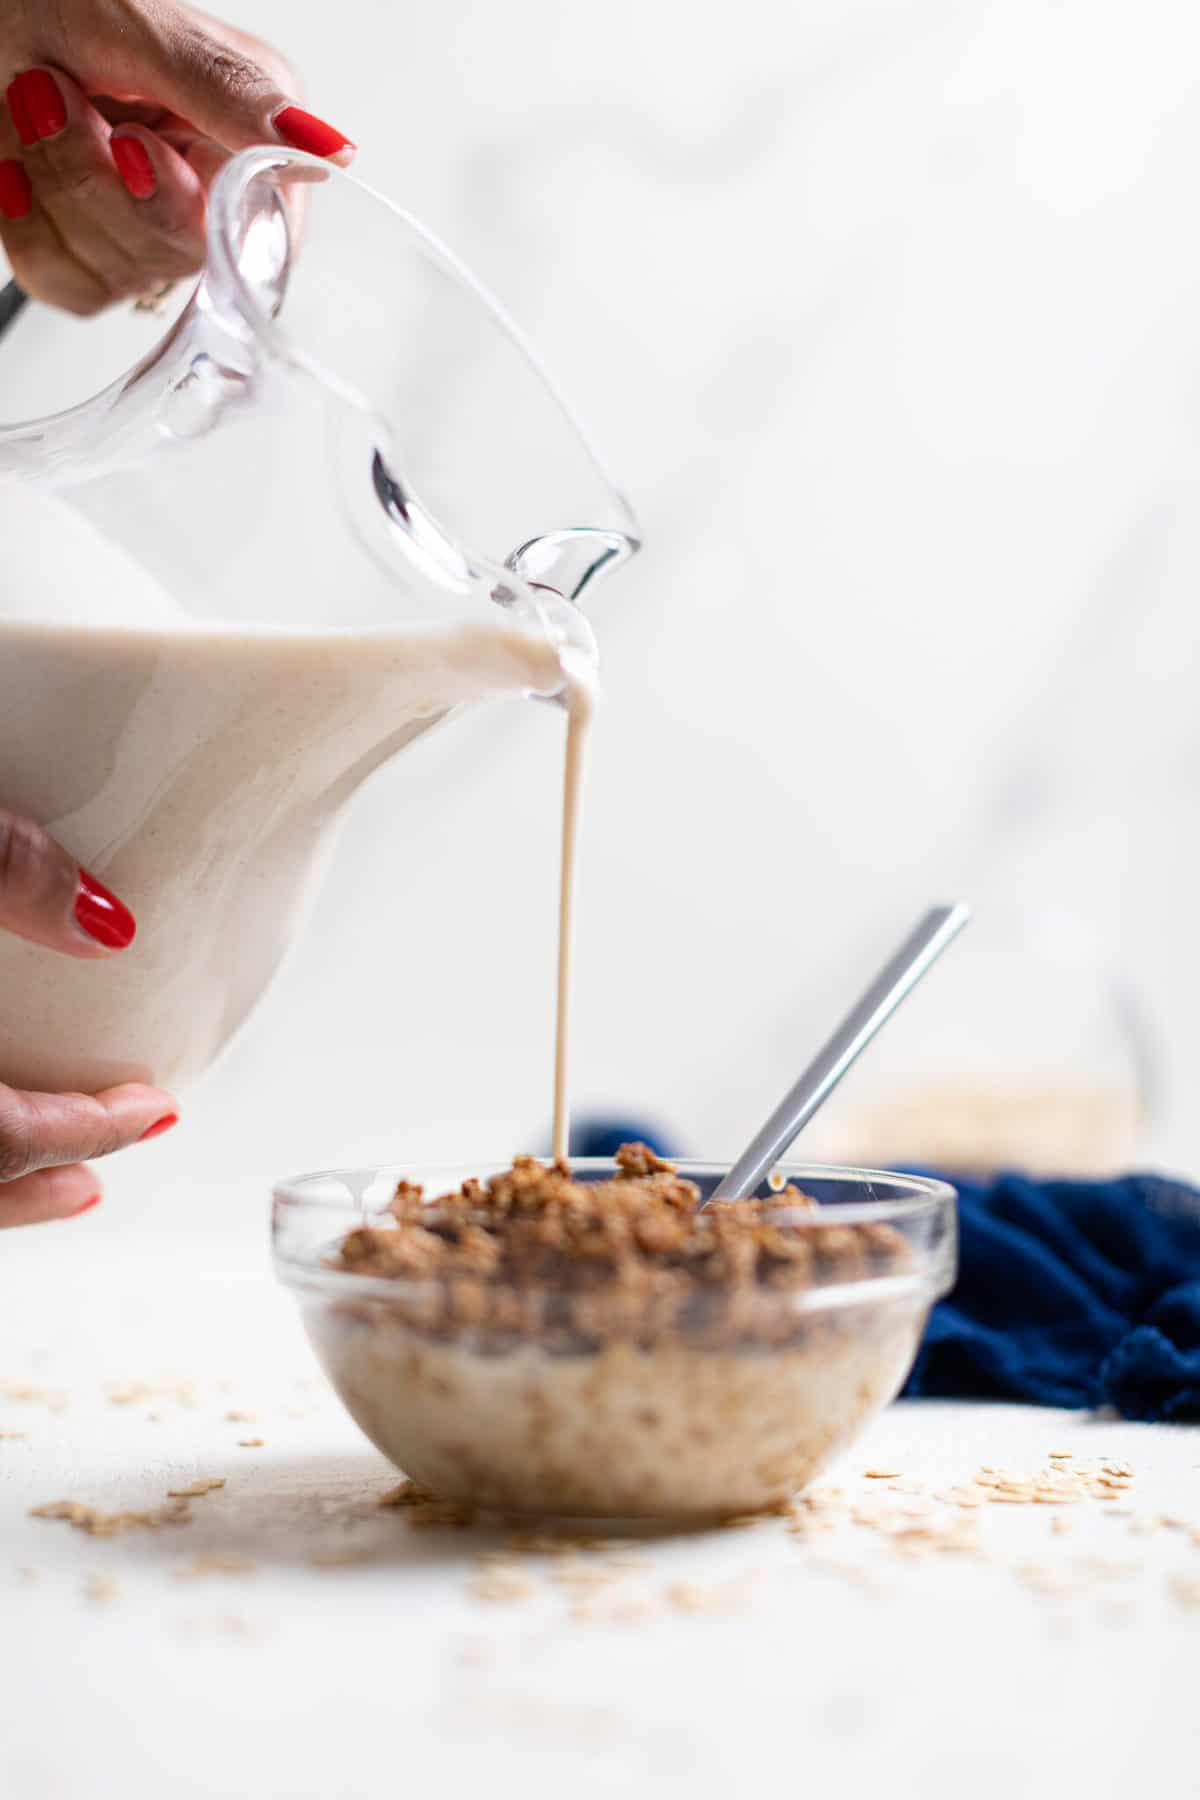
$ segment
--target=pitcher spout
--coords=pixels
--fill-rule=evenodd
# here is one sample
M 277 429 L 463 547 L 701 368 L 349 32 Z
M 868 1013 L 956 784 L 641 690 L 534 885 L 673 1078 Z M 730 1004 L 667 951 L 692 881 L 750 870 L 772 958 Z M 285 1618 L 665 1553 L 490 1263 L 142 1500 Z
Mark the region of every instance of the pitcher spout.
M 548 587 L 571 601 L 578 601 L 587 587 L 601 575 L 614 571 L 636 553 L 639 547 L 638 540 L 625 532 L 612 529 L 576 527 L 557 531 L 530 539 L 507 558 L 506 566 L 530 584 Z

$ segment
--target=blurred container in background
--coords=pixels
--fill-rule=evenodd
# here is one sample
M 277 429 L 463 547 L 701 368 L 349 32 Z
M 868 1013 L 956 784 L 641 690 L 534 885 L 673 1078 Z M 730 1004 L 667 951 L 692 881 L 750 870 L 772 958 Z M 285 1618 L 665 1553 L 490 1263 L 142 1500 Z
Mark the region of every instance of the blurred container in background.
M 1126 1172 L 1142 1155 L 1156 1099 L 1155 1052 L 1144 1023 L 1140 998 L 1119 970 L 1111 947 L 1093 924 L 1070 913 L 985 906 L 936 972 L 912 995 L 813 1128 L 806 1152 L 877 1166 L 916 1163 L 979 1176 L 1014 1167 L 1037 1175 L 1104 1176 Z

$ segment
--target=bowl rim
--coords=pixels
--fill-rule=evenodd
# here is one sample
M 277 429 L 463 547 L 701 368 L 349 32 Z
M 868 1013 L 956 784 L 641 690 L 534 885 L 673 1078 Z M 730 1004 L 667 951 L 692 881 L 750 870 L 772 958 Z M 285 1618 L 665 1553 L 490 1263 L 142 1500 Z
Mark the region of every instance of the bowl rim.
M 909 1189 L 906 1195 L 844 1203 L 837 1208 L 840 1223 L 878 1223 L 935 1211 L 958 1200 L 958 1190 L 944 1179 L 902 1171 L 844 1165 L 779 1161 L 767 1179 L 782 1177 L 785 1183 L 801 1186 L 804 1179 L 860 1184 L 885 1183 Z M 379 1164 L 336 1166 L 292 1174 L 273 1183 L 272 1200 L 286 1205 L 361 1213 L 363 1205 L 352 1197 L 355 1186 L 361 1191 L 382 1178 L 415 1180 L 426 1186 L 441 1181 L 460 1183 L 465 1162 L 391 1162 Z M 670 1158 L 671 1167 L 686 1178 L 698 1174 L 726 1173 L 732 1165 L 728 1159 Z M 571 1157 L 571 1173 L 595 1173 L 616 1168 L 614 1157 Z M 344 1202 L 305 1191 L 315 1183 L 334 1180 L 341 1182 L 347 1190 Z M 471 1159 L 482 1165 L 481 1180 L 512 1165 L 512 1156 L 498 1159 Z M 795 1217 L 815 1228 L 828 1222 L 806 1212 Z M 551 1166 L 551 1157 L 538 1157 L 545 1168 Z
M 918 1292 L 933 1300 L 951 1290 L 957 1271 L 957 1189 L 937 1177 L 849 1166 L 781 1162 L 771 1173 L 802 1187 L 804 1179 L 852 1183 L 883 1182 L 908 1189 L 903 1196 L 837 1204 L 835 1221 L 823 1207 L 819 1214 L 796 1210 L 787 1219 L 804 1229 L 828 1228 L 830 1224 L 878 1224 L 900 1219 L 945 1216 L 946 1233 L 920 1266 L 903 1275 L 881 1274 L 819 1284 L 793 1294 L 780 1293 L 780 1301 L 801 1310 L 820 1310 Z M 332 1266 L 314 1253 L 294 1254 L 280 1243 L 284 1218 L 296 1210 L 312 1209 L 362 1220 L 367 1211 L 360 1196 L 378 1179 L 462 1182 L 466 1162 L 430 1164 L 408 1162 L 313 1170 L 278 1181 L 272 1189 L 272 1256 L 276 1277 L 287 1287 L 393 1302 L 428 1288 L 427 1281 L 366 1276 Z M 680 1175 L 724 1173 L 731 1165 L 727 1160 L 669 1159 Z M 584 1173 L 608 1171 L 616 1167 L 612 1157 L 571 1158 L 572 1170 Z M 305 1189 L 330 1179 L 344 1183 L 344 1196 L 317 1195 Z M 493 1164 L 474 1158 L 482 1177 L 512 1165 L 510 1156 Z

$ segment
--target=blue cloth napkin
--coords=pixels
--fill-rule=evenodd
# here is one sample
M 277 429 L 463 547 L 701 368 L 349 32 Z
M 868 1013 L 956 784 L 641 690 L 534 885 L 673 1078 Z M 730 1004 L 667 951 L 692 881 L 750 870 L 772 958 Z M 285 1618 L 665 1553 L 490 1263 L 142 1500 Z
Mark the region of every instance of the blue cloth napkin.
M 1200 1195 L 1188 1187 L 1146 1174 L 1105 1181 L 1034 1181 L 1014 1172 L 982 1185 L 959 1179 L 960 1273 L 955 1289 L 936 1308 L 905 1392 L 909 1395 L 1000 1398 L 1075 1408 L 1112 1407 L 1126 1417 L 1143 1420 L 1200 1421 Z
M 1038 1181 L 1008 1173 L 985 1185 L 951 1178 L 960 1193 L 960 1275 L 954 1291 L 937 1305 L 904 1393 L 911 1396 L 1005 1399 L 1075 1408 L 1110 1406 L 1133 1420 L 1200 1421 L 1200 1194 L 1189 1187 L 1146 1174 L 1107 1181 Z M 571 1142 L 574 1155 L 611 1155 L 622 1141 L 644 1140 L 661 1154 L 671 1154 L 651 1128 L 632 1122 L 598 1120 L 585 1125 Z

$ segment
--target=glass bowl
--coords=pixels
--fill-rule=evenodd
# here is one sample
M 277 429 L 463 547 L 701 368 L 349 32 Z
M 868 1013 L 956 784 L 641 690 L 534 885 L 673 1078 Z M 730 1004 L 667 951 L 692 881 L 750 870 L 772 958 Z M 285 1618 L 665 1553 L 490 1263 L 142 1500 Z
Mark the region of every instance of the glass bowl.
M 647 1301 L 590 1337 L 580 1330 L 572 1296 L 545 1284 L 505 1289 L 507 1303 L 483 1323 L 453 1304 L 446 1280 L 369 1277 L 331 1265 L 347 1233 L 363 1225 L 393 1226 L 388 1207 L 398 1180 L 420 1183 L 428 1196 L 445 1194 L 485 1170 L 463 1167 L 332 1170 L 284 1180 L 273 1192 L 273 1254 L 277 1275 L 292 1291 L 321 1364 L 346 1408 L 371 1441 L 420 1487 L 443 1499 L 500 1512 L 595 1517 L 704 1519 L 778 1507 L 848 1445 L 901 1388 L 914 1359 L 933 1302 L 953 1284 L 956 1267 L 956 1195 L 941 1182 L 871 1170 L 781 1164 L 754 1196 L 770 1205 L 770 1222 L 800 1236 L 804 1285 L 715 1288 L 699 1282 L 664 1330 Z M 680 1161 L 674 1168 L 708 1194 L 727 1166 Z M 608 1159 L 579 1159 L 571 1165 L 574 1178 L 595 1183 L 619 1173 Z M 809 1211 L 778 1202 L 786 1180 L 818 1204 Z

